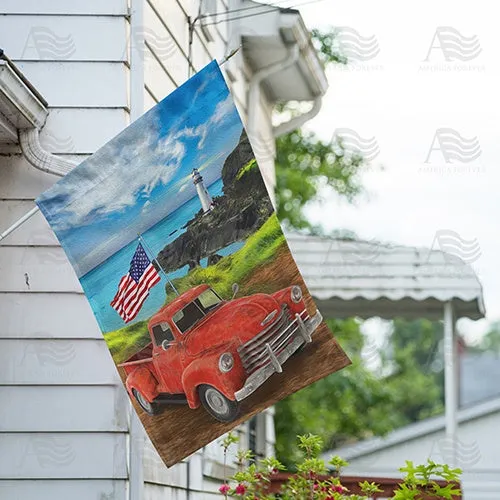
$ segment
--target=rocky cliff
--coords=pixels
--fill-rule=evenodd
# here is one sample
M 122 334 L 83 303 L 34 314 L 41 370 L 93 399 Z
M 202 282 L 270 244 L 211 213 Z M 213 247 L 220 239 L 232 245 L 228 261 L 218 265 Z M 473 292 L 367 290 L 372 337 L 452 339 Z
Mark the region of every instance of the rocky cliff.
M 243 130 L 238 144 L 227 158 L 222 169 L 223 189 L 224 195 L 214 199 L 215 208 L 204 216 L 201 211 L 190 221 L 186 225 L 186 231 L 162 250 L 157 257 L 160 265 L 167 272 L 181 268 L 187 264 L 192 268 L 199 264 L 201 259 L 208 257 L 210 263 L 216 262 L 219 258 L 217 251 L 237 241 L 244 240 L 261 226 L 273 212 L 273 208 L 259 170 L 255 163 L 253 153 L 245 131 Z

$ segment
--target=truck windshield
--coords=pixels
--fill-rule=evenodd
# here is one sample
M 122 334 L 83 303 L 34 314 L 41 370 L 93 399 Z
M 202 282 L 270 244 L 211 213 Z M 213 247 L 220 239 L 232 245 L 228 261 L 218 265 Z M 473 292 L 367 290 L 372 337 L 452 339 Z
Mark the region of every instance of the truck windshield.
M 207 313 L 217 307 L 222 301 L 220 297 L 212 290 L 208 289 L 201 293 L 195 300 L 188 304 L 181 310 L 176 313 L 172 318 L 179 330 L 184 333 L 195 325 L 199 321 L 204 318 Z

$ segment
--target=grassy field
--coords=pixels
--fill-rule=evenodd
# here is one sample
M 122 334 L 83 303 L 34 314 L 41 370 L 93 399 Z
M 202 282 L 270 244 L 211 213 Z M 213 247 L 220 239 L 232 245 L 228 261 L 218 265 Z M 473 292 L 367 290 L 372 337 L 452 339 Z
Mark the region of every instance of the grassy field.
M 221 297 L 228 298 L 232 296 L 231 287 L 233 283 L 238 283 L 240 287 L 239 297 L 265 290 L 258 285 L 252 277 L 257 269 L 261 271 L 274 260 L 278 252 L 286 243 L 275 213 L 256 232 L 247 239 L 244 246 L 239 250 L 231 255 L 222 258 L 218 263 L 205 268 L 197 267 L 183 277 L 174 280 L 175 287 L 181 293 L 199 284 L 205 283 L 211 285 Z M 147 320 L 104 334 L 104 337 L 116 363 L 122 362 L 150 342 L 147 326 Z M 169 301 L 173 299 L 173 295 L 169 293 Z

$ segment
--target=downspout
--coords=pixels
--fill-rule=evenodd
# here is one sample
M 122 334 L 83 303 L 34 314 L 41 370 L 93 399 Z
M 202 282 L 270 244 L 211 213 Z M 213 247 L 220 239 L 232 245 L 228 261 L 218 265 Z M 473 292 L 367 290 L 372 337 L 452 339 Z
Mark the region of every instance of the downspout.
M 289 48 L 287 57 L 283 60 L 261 69 L 253 74 L 250 80 L 248 93 L 247 112 L 248 119 L 247 126 L 248 136 L 251 143 L 257 144 L 259 139 L 259 135 L 256 128 L 257 118 L 257 111 L 259 107 L 261 91 L 261 82 L 266 78 L 276 73 L 283 71 L 294 64 L 299 59 L 300 51 L 299 45 L 296 43 Z M 267 181 L 264 175 L 264 181 L 268 188 L 273 206 L 277 206 L 272 187 L 267 184 L 274 181 Z
M 28 162 L 34 167 L 41 171 L 61 177 L 65 175 L 76 166 L 76 163 L 63 159 L 44 150 L 40 143 L 39 136 L 40 129 L 35 127 L 33 128 L 18 130 L 18 138 L 22 153 Z M 11 69 L 33 94 L 44 107 L 48 108 L 48 103 L 25 76 L 19 70 L 16 66 L 5 53 L 3 49 L 0 49 L 0 59 L 5 60 Z
M 266 67 L 254 73 L 249 83 L 248 100 L 247 106 L 248 110 L 248 124 L 247 126 L 250 137 L 256 137 L 257 136 L 255 128 L 256 120 L 256 112 L 258 108 L 260 99 L 260 85 L 263 80 L 271 75 L 282 71 L 293 65 L 298 60 L 300 52 L 298 44 L 294 44 L 288 51 L 288 55 L 285 59 L 274 64 Z
M 130 121 L 132 122 L 141 116 L 144 110 L 144 0 L 131 0 L 129 13 L 130 31 L 129 41 L 130 51 Z M 143 461 L 145 442 L 145 431 L 139 418 L 130 401 L 129 402 L 129 493 L 129 500 L 142 500 L 144 487 L 144 465 Z
M 298 116 L 292 118 L 288 121 L 281 124 L 273 128 L 273 134 L 275 138 L 276 138 L 291 132 L 301 127 L 308 121 L 316 116 L 319 112 L 321 108 L 322 104 L 322 96 L 318 96 L 314 99 L 312 108 L 308 111 Z
M 32 166 L 41 171 L 61 177 L 65 176 L 68 172 L 72 170 L 77 164 L 73 162 L 52 154 L 43 149 L 40 143 L 39 136 L 39 128 L 26 129 L 19 130 L 18 134 L 21 150 L 25 158 Z

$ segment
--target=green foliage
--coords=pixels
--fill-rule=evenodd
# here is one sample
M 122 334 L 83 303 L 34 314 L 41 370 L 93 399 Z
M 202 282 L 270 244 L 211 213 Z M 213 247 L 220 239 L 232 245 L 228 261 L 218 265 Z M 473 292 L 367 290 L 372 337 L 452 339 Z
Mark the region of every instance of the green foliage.
M 246 164 L 242 167 L 240 169 L 236 175 L 236 180 L 241 180 L 243 176 L 249 172 L 257 168 L 257 163 L 255 159 L 252 159 Z
M 491 352 L 500 355 L 500 321 L 496 321 L 491 323 L 488 331 L 485 335 L 481 340 L 478 346 L 473 349 L 478 352 Z
M 276 216 L 273 214 L 255 233 L 248 237 L 243 247 L 236 252 L 223 258 L 216 264 L 203 268 L 198 266 L 185 276 L 174 280 L 174 285 L 181 293 L 199 284 L 208 283 L 223 297 L 232 297 L 231 287 L 236 281 L 240 286 L 241 294 L 245 295 L 253 291 L 244 288 L 246 281 L 251 278 L 253 272 L 256 268 L 273 260 L 281 246 L 285 244 L 285 239 Z
M 351 200 L 362 190 L 358 174 L 364 165 L 364 159 L 358 154 L 347 154 L 340 142 L 324 142 L 313 133 L 297 130 L 277 138 L 277 152 L 275 161 L 277 186 L 276 194 L 278 219 L 288 225 L 300 229 L 311 227 L 303 212 L 305 207 L 313 201 L 318 200 L 320 188 L 328 187 L 338 194 Z
M 328 449 L 356 439 L 368 438 L 374 435 L 383 435 L 391 430 L 400 422 L 393 404 L 394 397 L 384 380 L 377 377 L 364 366 L 360 356 L 364 342 L 360 328 L 361 322 L 353 318 L 343 321 L 335 320 L 327 320 L 328 325 L 341 345 L 351 358 L 352 365 L 317 382 L 277 403 L 275 420 L 276 432 L 276 452 L 278 457 L 289 466 L 298 460 L 300 451 L 295 444 L 295 436 L 308 431 L 321 437 Z
M 353 318 L 346 320 L 326 320 L 336 338 L 352 360 L 352 365 L 313 384 L 277 403 L 275 420 L 276 432 L 276 452 L 279 459 L 289 466 L 299 458 L 300 451 L 295 444 L 294 436 L 309 431 L 321 437 L 329 449 L 369 437 L 384 435 L 396 428 L 439 413 L 443 411 L 443 371 L 434 372 L 430 370 L 439 340 L 442 336 L 442 325 L 424 320 L 409 322 L 398 319 L 394 324 L 386 346 L 381 352 L 372 352 L 373 356 L 382 355 L 383 367 L 391 368 L 392 373 L 382 377 L 367 369 L 360 355 L 365 346 L 365 339 L 360 329 L 362 321 Z
M 243 461 L 238 460 L 238 470 L 229 482 L 225 479 L 219 490 L 226 498 L 235 497 L 245 500 L 273 500 L 277 498 L 284 500 L 369 500 L 374 495 L 383 491 L 376 482 L 365 481 L 358 483 L 363 495 L 351 494 L 342 483 L 341 468 L 347 466 L 347 462 L 339 457 L 333 457 L 329 463 L 333 470 L 333 475 L 326 475 L 327 466 L 320 456 L 323 440 L 318 436 L 309 434 L 298 436 L 298 446 L 302 454 L 294 465 L 294 474 L 289 474 L 278 495 L 269 493 L 269 486 L 274 475 L 285 469 L 281 462 L 272 457 L 261 459 L 246 466 Z M 461 471 L 428 460 L 427 464 L 415 466 L 410 460 L 400 471 L 405 473 L 405 477 L 395 491 L 391 499 L 396 500 L 416 500 L 422 498 L 423 493 L 429 498 L 452 500 L 453 496 L 461 493 L 458 483 Z M 228 437 L 223 441 L 224 463 L 226 463 L 228 447 L 236 441 Z M 449 481 L 443 486 L 438 484 L 437 480 Z
M 115 362 L 119 363 L 123 362 L 135 353 L 139 349 L 146 346 L 150 341 L 147 326 L 147 321 L 141 321 L 117 330 L 108 332 L 104 334 L 104 338 Z

